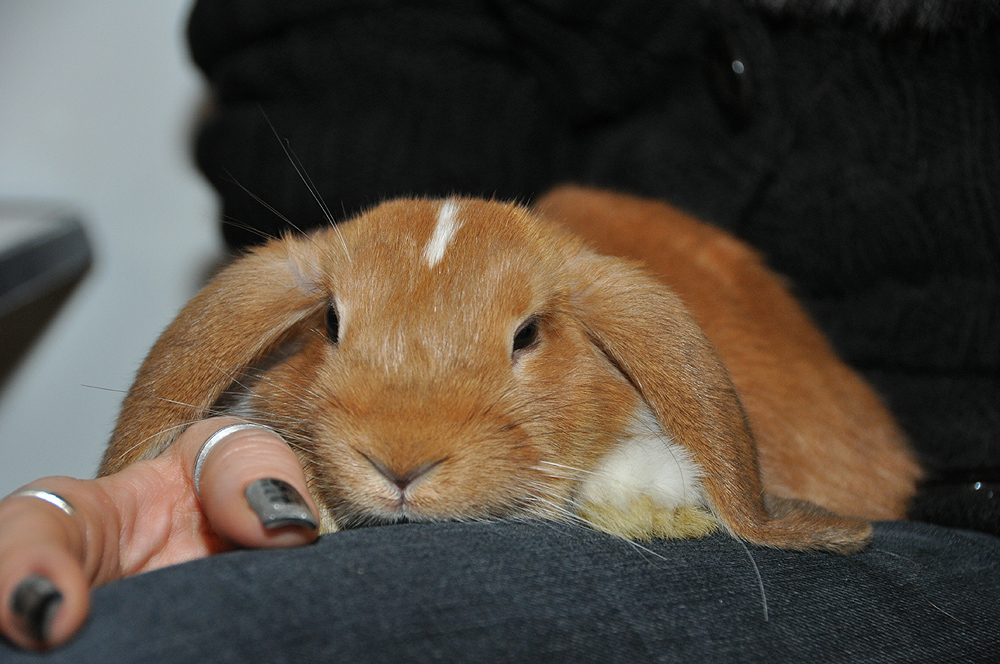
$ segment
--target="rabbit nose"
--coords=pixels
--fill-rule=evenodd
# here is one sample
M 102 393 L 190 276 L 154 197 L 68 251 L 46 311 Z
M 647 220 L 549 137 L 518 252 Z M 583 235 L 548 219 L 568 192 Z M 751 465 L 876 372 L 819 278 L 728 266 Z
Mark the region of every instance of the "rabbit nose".
M 408 469 L 400 470 L 393 470 L 380 461 L 366 454 L 365 457 L 372 466 L 386 479 L 394 485 L 401 491 L 403 491 L 417 480 L 427 475 L 435 468 L 443 462 L 443 459 L 424 463 Z

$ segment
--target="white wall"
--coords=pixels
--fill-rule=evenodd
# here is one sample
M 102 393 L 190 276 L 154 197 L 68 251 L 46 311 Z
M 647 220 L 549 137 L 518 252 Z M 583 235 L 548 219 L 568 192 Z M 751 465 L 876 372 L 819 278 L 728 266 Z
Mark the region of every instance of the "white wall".
M 190 131 L 202 94 L 202 81 L 187 55 L 183 32 L 191 0 L 1 0 L 0 5 L 0 199 L 33 197 L 64 200 L 81 210 L 96 254 L 94 265 L 0 394 L 0 496 L 41 475 L 93 476 L 123 395 L 84 386 L 126 390 L 138 365 L 159 332 L 197 288 L 208 266 L 221 252 L 215 197 L 195 170 L 190 155 Z

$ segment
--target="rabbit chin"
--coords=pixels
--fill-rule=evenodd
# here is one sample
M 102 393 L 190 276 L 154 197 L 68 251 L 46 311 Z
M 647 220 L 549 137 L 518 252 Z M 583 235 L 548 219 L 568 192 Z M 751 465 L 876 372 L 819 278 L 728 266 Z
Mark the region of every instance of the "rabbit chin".
M 630 539 L 681 538 L 700 537 L 715 531 L 720 526 L 709 510 L 701 479 L 702 471 L 691 455 L 662 430 L 650 409 L 644 403 L 635 413 L 620 443 L 606 455 L 578 489 L 575 501 L 578 514 L 599 530 Z

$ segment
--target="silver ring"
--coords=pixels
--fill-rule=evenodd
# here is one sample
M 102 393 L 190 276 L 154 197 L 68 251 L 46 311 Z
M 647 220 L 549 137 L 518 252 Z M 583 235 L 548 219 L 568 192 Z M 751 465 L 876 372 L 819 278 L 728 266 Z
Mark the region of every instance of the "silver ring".
M 196 458 L 194 469 L 194 484 L 196 492 L 200 495 L 200 476 L 202 472 L 205 461 L 211 449 L 228 436 L 239 431 L 249 429 L 259 429 L 273 434 L 281 438 L 281 436 L 271 428 L 261 425 L 247 422 L 243 422 L 227 426 L 219 430 L 206 440 L 200 449 Z
M 31 497 L 40 499 L 56 507 L 61 510 L 69 516 L 73 516 L 75 511 L 74 507 L 66 500 L 60 496 L 54 493 L 42 490 L 32 489 L 24 489 L 12 493 L 9 497 Z

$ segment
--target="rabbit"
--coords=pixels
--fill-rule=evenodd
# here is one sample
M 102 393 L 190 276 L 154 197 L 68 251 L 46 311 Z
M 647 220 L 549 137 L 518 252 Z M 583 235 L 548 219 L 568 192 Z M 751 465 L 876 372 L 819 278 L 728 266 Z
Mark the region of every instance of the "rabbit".
M 323 533 L 346 527 L 415 521 L 539 518 L 586 523 L 625 538 L 697 537 L 721 528 L 742 541 L 778 548 L 852 553 L 869 543 L 872 519 L 902 517 L 920 472 L 903 436 L 872 390 L 840 361 L 776 277 L 741 242 L 662 203 L 576 187 L 563 187 L 542 198 L 533 209 L 516 204 L 468 198 L 391 200 L 334 227 L 274 240 L 234 261 L 189 302 L 152 348 L 126 398 L 100 471 L 103 476 L 161 453 L 190 421 L 223 412 L 271 427 L 298 453 L 321 516 Z

